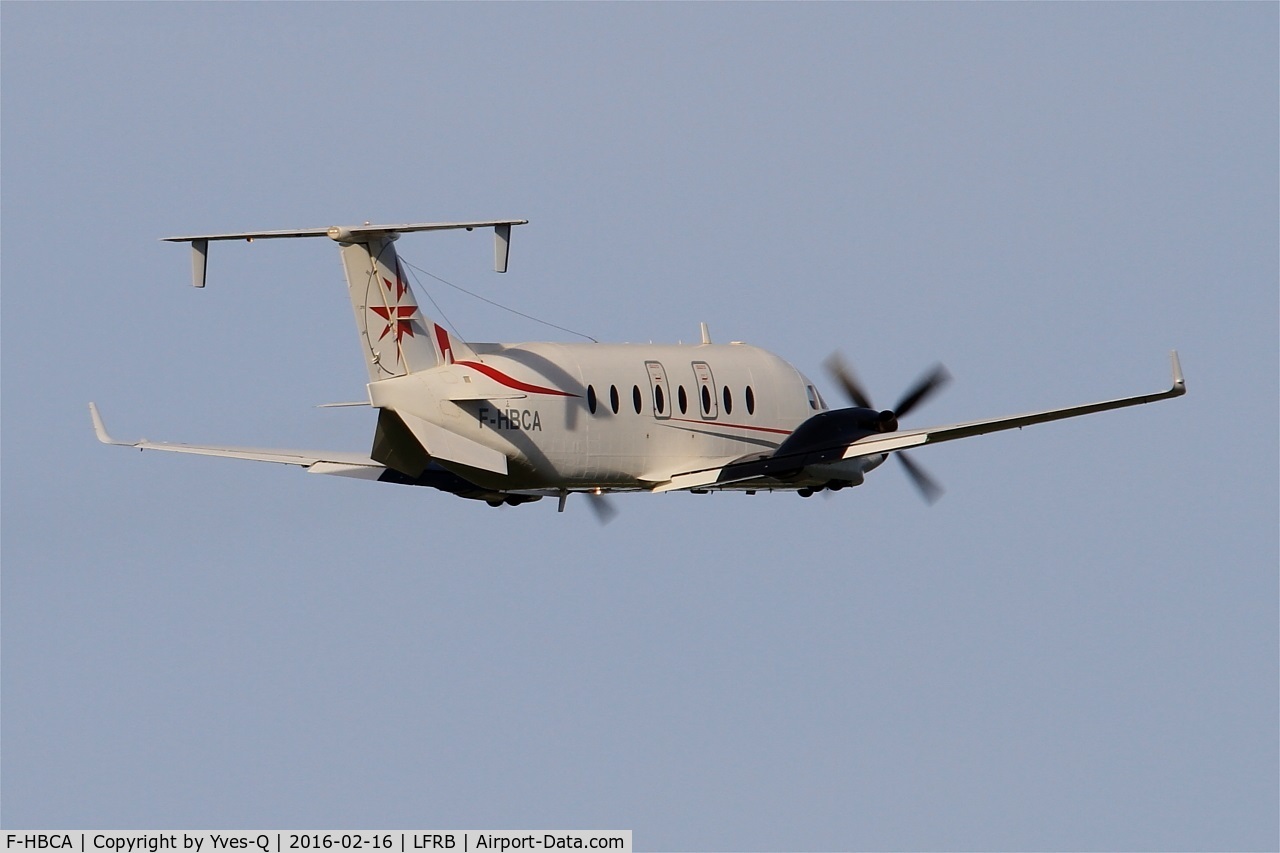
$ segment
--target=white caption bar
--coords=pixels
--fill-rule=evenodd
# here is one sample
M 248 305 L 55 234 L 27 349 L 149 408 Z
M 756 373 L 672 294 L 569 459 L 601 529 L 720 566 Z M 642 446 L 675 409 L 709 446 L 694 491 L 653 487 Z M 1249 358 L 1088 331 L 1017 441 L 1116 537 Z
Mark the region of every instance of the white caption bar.
M 188 853 L 305 853 L 351 851 L 366 853 L 415 853 L 421 851 L 456 853 L 506 853 L 512 851 L 596 850 L 632 853 L 632 830 L 521 830 L 317 831 L 76 831 L 12 831 L 4 833 L 5 851 L 60 853 L 159 853 L 164 850 Z

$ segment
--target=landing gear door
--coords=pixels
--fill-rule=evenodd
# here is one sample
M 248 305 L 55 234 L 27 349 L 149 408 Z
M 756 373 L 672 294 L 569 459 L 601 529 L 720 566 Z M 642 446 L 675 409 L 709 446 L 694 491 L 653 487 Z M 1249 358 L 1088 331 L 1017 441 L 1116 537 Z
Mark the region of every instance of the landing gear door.
M 655 419 L 665 419 L 670 417 L 672 405 L 667 377 L 664 368 L 659 362 L 646 360 L 645 364 L 649 376 L 651 389 L 651 400 Z
M 691 362 L 699 388 L 697 393 L 699 409 L 703 419 L 714 419 L 718 417 L 718 406 L 714 380 L 709 365 L 704 362 Z

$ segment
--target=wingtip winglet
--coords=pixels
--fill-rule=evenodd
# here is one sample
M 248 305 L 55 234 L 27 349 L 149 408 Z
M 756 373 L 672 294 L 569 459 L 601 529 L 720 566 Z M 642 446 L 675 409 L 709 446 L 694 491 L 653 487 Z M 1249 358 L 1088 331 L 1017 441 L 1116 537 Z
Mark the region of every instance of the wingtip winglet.
M 89 408 L 95 433 L 97 438 L 101 443 L 108 444 L 113 444 L 115 443 L 107 432 L 105 426 L 95 402 L 89 402 Z
M 1186 393 L 1187 389 L 1178 354 L 1176 350 L 1171 350 L 1171 359 L 1173 382 L 1173 386 L 1172 390 L 1176 397 Z
M 97 438 L 101 443 L 110 445 L 135 446 L 127 442 L 124 442 L 113 439 L 106 430 L 105 425 L 95 402 L 90 402 L 89 407 L 95 433 Z

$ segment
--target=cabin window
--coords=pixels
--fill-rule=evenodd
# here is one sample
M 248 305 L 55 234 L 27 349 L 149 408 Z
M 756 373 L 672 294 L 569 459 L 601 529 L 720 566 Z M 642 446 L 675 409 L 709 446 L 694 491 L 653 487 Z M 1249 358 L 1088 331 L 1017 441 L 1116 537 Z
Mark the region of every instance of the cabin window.
M 755 397 L 752 388 L 748 385 L 745 390 L 745 403 L 747 408 L 748 414 L 754 414 L 755 406 Z
M 724 386 L 722 395 L 725 412 L 727 416 L 732 413 L 732 399 L 730 390 L 728 386 Z
M 619 394 L 616 385 L 610 385 L 610 403 L 612 411 L 616 415 L 619 411 Z
M 678 401 L 680 412 L 683 414 L 687 413 L 688 400 L 686 390 L 682 384 L 678 389 Z
M 597 410 L 597 398 L 595 390 L 593 386 L 589 385 L 587 389 L 587 402 L 590 413 L 594 415 Z
M 638 385 L 634 385 L 633 388 L 633 403 L 635 411 L 638 414 L 642 411 L 642 395 Z
M 711 410 L 711 396 L 707 386 L 703 385 L 701 388 L 701 395 L 702 411 L 704 415 L 709 414 Z
M 664 414 L 665 410 L 665 396 L 661 386 L 654 386 L 656 409 L 658 414 Z

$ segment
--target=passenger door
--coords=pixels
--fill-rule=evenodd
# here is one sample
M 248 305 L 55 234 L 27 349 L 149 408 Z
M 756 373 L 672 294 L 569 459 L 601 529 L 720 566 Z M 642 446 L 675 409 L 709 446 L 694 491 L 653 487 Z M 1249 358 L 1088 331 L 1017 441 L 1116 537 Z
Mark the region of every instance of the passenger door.
M 645 365 L 649 376 L 651 389 L 651 401 L 655 419 L 665 419 L 670 417 L 672 404 L 667 377 L 663 367 L 658 361 L 646 361 Z
M 713 376 L 709 365 L 704 362 L 692 362 L 692 366 L 699 387 L 697 393 L 699 410 L 703 419 L 712 420 L 718 417 L 718 408 L 716 390 Z

